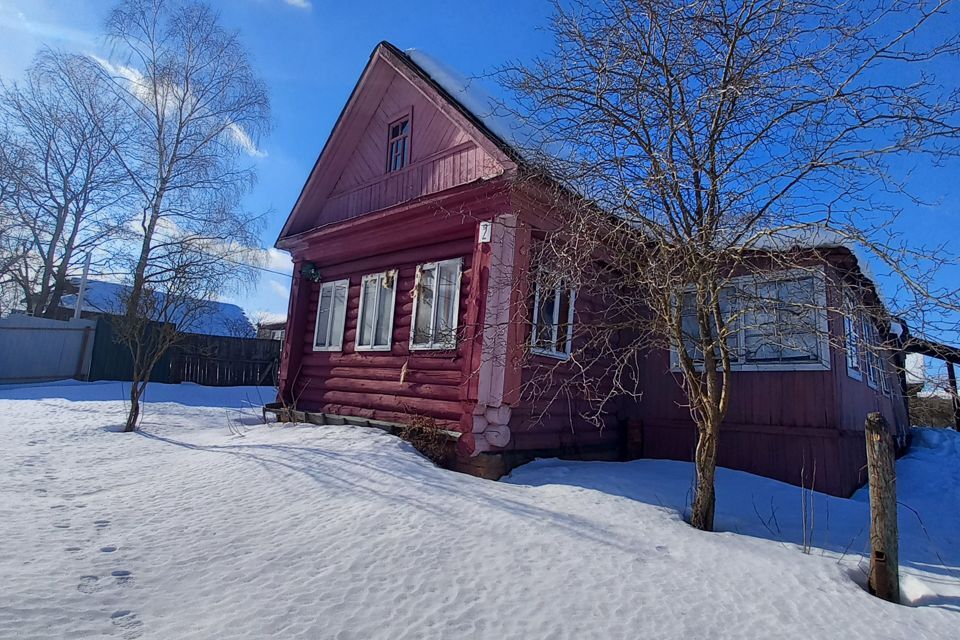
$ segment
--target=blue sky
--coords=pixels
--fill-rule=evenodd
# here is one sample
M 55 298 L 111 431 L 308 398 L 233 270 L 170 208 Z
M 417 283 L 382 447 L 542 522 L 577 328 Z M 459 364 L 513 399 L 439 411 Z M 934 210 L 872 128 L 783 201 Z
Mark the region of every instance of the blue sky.
M 431 0 L 401 4 L 377 1 L 345 2 L 338 0 L 238 0 L 215 3 L 226 25 L 239 30 L 269 88 L 273 107 L 273 132 L 259 144 L 265 155 L 256 160 L 260 181 L 245 203 L 252 211 L 268 212 L 263 244 L 271 247 L 342 107 L 377 42 L 386 39 L 403 48 L 420 47 L 467 75 L 480 75 L 511 59 L 525 59 L 551 48 L 551 37 L 540 29 L 547 24 L 551 6 L 544 0 L 486 0 L 480 4 Z M 18 78 L 42 44 L 89 53 L 98 49 L 100 24 L 113 2 L 88 0 L 0 0 L 0 76 L 6 80 Z M 960 171 L 957 163 L 937 168 L 923 160 L 899 166 L 904 173 L 912 172 L 909 182 L 913 191 L 924 196 L 932 205 L 903 203 L 908 210 L 902 228 L 920 243 L 952 242 L 951 253 L 960 253 L 960 246 L 952 238 L 960 228 Z M 250 312 L 285 313 L 290 278 L 264 272 L 255 291 L 234 300 Z M 274 252 L 268 268 L 289 272 L 289 262 L 281 252 Z M 950 274 L 944 284 L 958 286 L 955 276 Z
M 550 38 L 538 28 L 546 24 L 550 6 L 542 0 L 490 0 L 459 5 L 439 0 L 401 4 L 377 1 L 347 2 L 334 0 L 237 0 L 229 2 L 212 2 L 228 26 L 239 30 L 256 66 L 270 89 L 273 117 L 271 134 L 259 144 L 265 156 L 256 160 L 259 182 L 245 202 L 252 211 L 268 211 L 263 243 L 271 247 L 335 121 L 377 42 L 387 39 L 402 48 L 423 48 L 468 75 L 485 73 L 509 59 L 526 58 L 550 47 Z M 86 52 L 98 51 L 102 21 L 113 2 L 87 0 L 0 0 L 0 78 L 7 80 L 19 78 L 41 45 Z M 252 314 L 259 311 L 285 314 L 290 280 L 286 277 L 264 273 L 255 291 L 234 300 Z M 275 251 L 268 268 L 289 272 L 287 256 Z

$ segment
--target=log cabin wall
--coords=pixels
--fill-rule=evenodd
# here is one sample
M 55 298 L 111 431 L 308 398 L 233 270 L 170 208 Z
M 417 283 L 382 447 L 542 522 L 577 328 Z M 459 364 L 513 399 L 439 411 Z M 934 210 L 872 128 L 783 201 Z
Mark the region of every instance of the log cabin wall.
M 435 419 L 442 427 L 459 431 L 469 430 L 470 382 L 480 290 L 477 285 L 477 230 L 480 217 L 493 215 L 505 206 L 495 184 L 488 184 L 402 210 L 366 217 L 347 225 L 336 225 L 326 228 L 306 242 L 298 261 L 310 261 L 320 270 L 322 281 L 350 280 L 342 351 L 313 351 L 313 335 L 321 284 L 298 278 L 301 329 L 289 336 L 289 350 L 297 355 L 296 371 L 288 370 L 290 393 L 299 409 L 404 423 L 418 416 Z M 459 339 L 456 348 L 448 350 L 411 350 L 409 345 L 416 271 L 419 264 L 461 257 L 462 263 L 458 316 Z M 387 351 L 356 350 L 361 279 L 364 275 L 397 269 L 397 278 L 391 349 Z M 291 317 L 288 326 L 297 326 Z

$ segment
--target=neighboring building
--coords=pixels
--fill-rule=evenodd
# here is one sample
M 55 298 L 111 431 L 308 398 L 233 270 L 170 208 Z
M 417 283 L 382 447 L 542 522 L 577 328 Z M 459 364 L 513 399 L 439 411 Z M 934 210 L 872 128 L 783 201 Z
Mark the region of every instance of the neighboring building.
M 241 308 L 234 304 L 212 301 L 194 301 L 183 309 L 172 309 L 165 320 L 175 323 L 180 332 L 205 335 L 247 338 L 253 338 L 256 334 L 253 326 Z M 124 285 L 110 282 L 91 280 L 86 285 L 81 311 L 82 318 L 94 318 L 100 316 L 113 316 L 122 314 L 122 298 L 129 289 Z M 60 305 L 63 311 L 61 320 L 72 316 L 77 303 L 78 283 L 71 282 L 67 293 L 62 297 Z M 197 303 L 203 307 L 197 312 Z M 157 321 L 161 318 L 150 318 Z
M 268 339 L 282 342 L 284 338 L 286 325 L 286 320 L 281 321 L 267 322 L 261 322 L 257 324 L 256 337 L 262 339 Z
M 489 105 L 441 64 L 416 51 L 404 53 L 386 42 L 377 46 L 337 122 L 278 239 L 277 247 L 291 252 L 295 264 L 280 374 L 280 398 L 302 410 L 402 423 L 424 416 L 458 434 L 455 468 L 494 477 L 536 456 L 620 459 L 628 455 L 690 460 L 696 433 L 673 374 L 669 352 L 650 352 L 639 385 L 642 401 L 620 400 L 603 418 L 603 430 L 577 416 L 586 404 L 577 398 L 524 398 L 524 382 L 560 362 L 549 379 L 560 385 L 575 341 L 572 325 L 588 321 L 601 302 L 567 290 L 529 292 L 530 247 L 535 230 L 546 224 L 548 203 L 535 188 L 512 180 L 523 161 L 515 149 L 519 132 L 491 114 Z M 864 481 L 863 419 L 868 411 L 881 410 L 898 436 L 906 430 L 905 406 L 899 397 L 900 383 L 885 360 L 858 354 L 857 345 L 876 340 L 889 329 L 866 323 L 848 331 L 852 356 L 814 335 L 808 349 L 795 353 L 760 348 L 736 367 L 731 406 L 721 435 L 720 464 L 798 484 L 804 473 L 815 489 L 846 496 Z M 829 296 L 843 295 L 831 284 L 847 277 L 862 278 L 856 255 L 844 247 L 824 245 L 809 255 L 820 264 L 820 275 L 804 275 Z M 842 342 L 845 328 L 840 314 L 831 314 L 819 327 Z M 790 274 L 771 273 L 771 281 L 790 279 Z

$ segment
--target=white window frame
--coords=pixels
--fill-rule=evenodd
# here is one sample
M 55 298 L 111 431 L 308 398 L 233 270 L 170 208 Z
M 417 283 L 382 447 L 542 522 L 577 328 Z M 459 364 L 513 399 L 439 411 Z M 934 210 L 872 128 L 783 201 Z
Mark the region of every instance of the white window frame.
M 536 331 L 539 318 L 539 303 L 541 291 L 541 284 L 537 283 L 535 287 L 530 342 L 532 354 L 563 360 L 569 359 L 572 353 L 573 331 L 577 290 L 564 286 L 562 280 L 554 289 L 554 308 L 553 313 L 554 317 L 558 317 L 561 297 L 565 292 L 569 297 L 569 304 L 567 322 L 567 333 L 565 341 L 565 350 L 561 352 L 553 349 L 545 349 L 536 345 Z M 559 317 L 558 322 L 552 325 L 552 337 L 551 344 L 555 345 L 559 336 Z
M 863 339 L 860 315 L 857 310 L 859 306 L 852 292 L 848 289 L 843 290 L 843 320 L 846 363 L 847 374 L 851 378 L 859 381 L 863 381 Z
M 365 275 L 361 278 L 360 295 L 355 338 L 355 351 L 391 351 L 393 342 L 393 329 L 396 306 L 396 290 L 398 274 L 395 269 Z M 390 297 L 391 307 L 387 328 L 388 341 L 387 345 L 361 345 L 360 340 L 365 308 L 365 299 L 364 290 L 368 282 L 375 281 L 377 287 L 382 287 L 383 280 L 388 277 L 392 277 L 392 281 Z M 376 340 L 376 318 L 379 314 L 379 294 L 375 299 L 373 331 L 372 339 Z
M 745 352 L 745 324 L 743 320 L 744 310 L 740 308 L 735 309 L 736 321 L 739 325 L 738 330 L 737 345 L 738 351 L 736 359 L 731 358 L 731 370 L 747 372 L 790 371 L 822 371 L 831 369 L 830 359 L 829 328 L 827 313 L 826 286 L 825 275 L 822 267 L 807 269 L 803 268 L 775 271 L 763 276 L 750 275 L 731 278 L 728 285 L 738 289 L 758 283 L 768 283 L 812 277 L 815 281 L 815 304 L 817 308 L 817 326 L 818 356 L 817 361 L 764 363 L 748 362 Z M 671 372 L 676 373 L 681 372 L 677 347 L 673 345 L 670 350 Z M 697 370 L 702 370 L 703 362 L 696 362 Z
M 410 350 L 450 350 L 456 348 L 462 275 L 463 258 L 452 258 L 418 265 L 413 298 L 413 307 L 411 317 L 409 344 Z M 452 342 L 436 341 L 437 302 L 439 295 L 439 276 L 442 265 L 455 265 L 457 270 L 453 304 Z M 422 270 L 428 268 L 434 268 L 436 275 L 432 305 L 433 312 L 430 321 L 430 342 L 418 344 L 414 342 L 416 335 L 416 324 L 419 301 L 419 287 Z
M 728 310 L 733 317 L 730 321 L 737 325 L 734 351 L 730 355 L 731 365 L 737 365 L 743 360 L 744 348 L 744 333 L 741 326 L 741 319 L 739 315 L 740 310 L 736 308 L 736 291 L 738 287 L 733 284 L 722 287 L 722 290 L 734 290 L 734 295 L 728 304 L 734 308 Z M 671 366 L 676 368 L 679 372 L 679 358 L 677 350 L 672 348 L 671 351 Z M 694 358 L 694 363 L 701 369 L 704 361 L 701 356 L 700 358 Z M 692 286 L 685 288 L 682 295 L 695 292 L 695 288 Z M 683 297 L 681 296 L 677 302 L 682 305 L 683 303 Z
M 325 282 L 321 284 L 318 297 L 313 344 L 313 350 L 319 352 L 325 352 L 342 351 L 345 330 L 347 310 L 349 295 L 349 278 L 340 280 Z M 322 346 L 318 346 L 317 341 L 320 328 L 320 315 L 324 289 L 331 288 L 331 309 L 328 315 L 327 324 L 325 328 L 327 341 L 329 340 L 334 324 L 333 324 L 335 316 L 333 303 L 336 301 L 336 292 L 339 287 L 344 287 L 344 310 L 340 330 L 340 339 L 339 343 L 335 345 L 329 344 Z

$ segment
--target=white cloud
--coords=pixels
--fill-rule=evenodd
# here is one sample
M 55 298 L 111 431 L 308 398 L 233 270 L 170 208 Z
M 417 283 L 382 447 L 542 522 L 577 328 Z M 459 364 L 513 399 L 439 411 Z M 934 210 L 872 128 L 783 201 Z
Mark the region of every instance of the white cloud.
M 275 294 L 283 299 L 287 299 L 289 296 L 289 284 L 283 284 L 275 280 L 270 279 L 269 284 L 271 289 Z
M 259 323 L 269 323 L 284 322 L 286 319 L 286 314 L 282 313 L 274 312 L 262 309 L 258 309 L 253 311 L 245 311 L 248 317 Z
M 284 273 L 291 274 L 293 266 L 290 255 L 275 248 L 269 248 L 264 252 L 263 261 L 264 267 L 274 271 L 278 271 Z
M 87 54 L 109 74 L 126 82 L 131 93 L 139 100 L 147 105 L 152 104 L 152 95 L 153 90 L 140 71 L 132 67 L 111 63 L 110 61 L 92 54 Z M 229 123 L 226 129 L 229 136 L 248 156 L 255 158 L 266 158 L 267 153 L 257 148 L 256 144 L 247 132 L 240 126 L 234 123 Z M 160 101 L 160 110 L 166 113 L 167 107 L 176 108 L 178 103 L 192 101 L 192 95 L 183 95 L 181 88 L 174 85 L 166 85 L 156 90 L 166 97 Z
M 300 9 L 306 10 L 310 10 L 312 7 L 312 3 L 308 0 L 284 0 L 286 5 Z
M 248 155 L 255 158 L 263 158 L 268 155 L 265 151 L 259 150 L 254 142 L 247 132 L 238 125 L 231 123 L 228 127 L 228 131 L 233 139 L 244 151 Z

